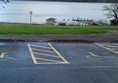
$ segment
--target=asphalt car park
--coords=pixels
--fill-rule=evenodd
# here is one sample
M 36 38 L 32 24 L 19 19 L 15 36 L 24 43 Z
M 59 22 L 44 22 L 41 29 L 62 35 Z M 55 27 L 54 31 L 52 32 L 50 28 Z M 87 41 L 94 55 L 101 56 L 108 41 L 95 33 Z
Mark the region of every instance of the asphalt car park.
M 0 45 L 0 79 L 1 77 L 0 83 L 117 83 L 118 81 L 118 43 L 69 43 L 64 43 L 36 42 L 1 42 Z

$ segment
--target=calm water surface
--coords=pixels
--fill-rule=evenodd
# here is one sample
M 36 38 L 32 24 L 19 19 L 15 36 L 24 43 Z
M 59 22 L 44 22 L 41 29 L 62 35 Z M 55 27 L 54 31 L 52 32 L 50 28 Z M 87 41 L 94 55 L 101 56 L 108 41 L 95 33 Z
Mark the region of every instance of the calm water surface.
M 106 3 L 81 3 L 77 2 L 79 3 L 71 2 L 50 2 L 34 1 L 12 1 L 8 4 L 4 4 L 6 7 L 4 10 L 1 6 L 0 13 L 0 22 L 16 22 L 25 23 L 29 23 L 29 11 L 33 11 L 32 21 L 35 23 L 44 23 L 47 18 L 53 17 L 58 19 L 58 21 L 60 21 L 64 19 L 81 18 L 100 20 L 104 20 L 106 19 L 105 14 L 105 12 L 103 10 L 103 6 L 106 5 L 110 5 Z

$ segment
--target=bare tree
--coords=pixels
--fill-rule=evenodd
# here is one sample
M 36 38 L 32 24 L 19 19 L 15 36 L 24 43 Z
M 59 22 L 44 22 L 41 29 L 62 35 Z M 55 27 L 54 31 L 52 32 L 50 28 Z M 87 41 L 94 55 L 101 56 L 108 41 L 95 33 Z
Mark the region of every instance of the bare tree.
M 3 3 L 7 4 L 5 3 L 9 3 L 9 0 L 1 0 L 1 4 L 2 8 L 6 8 L 5 7 L 3 4 Z
M 104 11 L 105 11 L 109 12 L 105 15 L 109 18 L 115 18 L 113 19 L 118 20 L 118 4 L 117 0 L 115 1 L 117 2 L 115 2 L 108 6 L 109 5 L 105 5 L 104 7 Z
M 2 2 L 7 3 L 10 1 L 8 0 L 1 0 Z

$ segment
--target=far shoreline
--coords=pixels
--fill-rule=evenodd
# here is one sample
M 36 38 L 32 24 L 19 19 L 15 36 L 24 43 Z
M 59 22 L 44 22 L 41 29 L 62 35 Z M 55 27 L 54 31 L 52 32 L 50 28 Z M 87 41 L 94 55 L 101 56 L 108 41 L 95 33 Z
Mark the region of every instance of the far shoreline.
M 99 4 L 105 3 L 109 3 L 109 4 L 113 2 L 86 2 L 74 1 L 52 1 L 54 0 L 50 1 L 46 0 L 46 1 L 41 0 L 37 2 L 62 2 L 73 3 L 101 3 Z M 21 1 L 32 2 L 36 2 L 38 1 L 36 0 L 32 0 L 34 1 L 28 0 L 30 1 L 24 0 L 20 0 Z M 14 0 L 14 1 L 18 1 L 19 0 Z M 13 2 L 13 1 L 12 1 L 12 2 Z

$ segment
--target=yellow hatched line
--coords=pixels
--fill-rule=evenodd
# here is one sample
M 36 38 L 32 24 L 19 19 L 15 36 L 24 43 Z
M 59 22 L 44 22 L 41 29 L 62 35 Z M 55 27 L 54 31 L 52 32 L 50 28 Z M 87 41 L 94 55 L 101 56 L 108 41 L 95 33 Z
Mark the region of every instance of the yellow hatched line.
M 32 59 L 34 63 L 34 64 L 38 64 L 38 63 L 33 52 L 30 44 L 28 44 L 28 46 Z
M 37 59 L 47 61 L 53 61 L 50 63 L 55 62 L 62 63 L 62 61 L 53 60 L 49 59 L 39 58 L 35 58 Z M 45 61 L 45 63 L 46 63 L 46 62 Z
M 35 41 L 35 44 L 39 44 L 48 45 L 47 43 L 36 43 Z M 33 42 L 33 44 L 34 44 L 34 43 Z
M 59 58 L 62 59 L 62 61 L 52 60 L 51 59 L 37 58 L 37 57 L 35 57 L 35 55 L 34 55 L 36 52 L 33 52 L 32 45 L 31 45 L 28 43 L 28 47 L 34 64 L 69 64 L 69 62 L 67 60 L 64 59 L 64 57 L 50 43 L 47 44 L 50 46 L 50 49 L 52 49 L 58 56 L 51 56 L 51 57 L 56 57 L 56 58 Z M 39 60 L 44 60 L 44 61 L 51 61 L 51 62 L 40 62 L 38 63 L 38 61 L 37 61 L 39 59 Z M 42 55 L 50 56 L 51 55 L 39 53 L 38 54 L 42 54 Z M 62 62 L 62 61 L 64 61 Z
M 49 46 L 47 43 L 36 43 L 34 44 L 32 45 L 38 45 Z
M 55 54 L 56 52 L 58 56 L 59 54 L 59 56 L 66 64 L 70 64 L 69 63 L 58 51 L 49 43 L 48 43 L 51 48 L 55 51 Z
M 52 55 L 41 53 L 34 52 L 32 53 L 37 54 L 47 56 L 53 57 L 60 58 L 59 56 Z
M 37 64 L 67 64 L 64 62 L 56 62 L 52 61 L 54 62 L 42 62 Z
M 33 44 L 31 46 L 38 47 L 50 49 L 52 48 L 44 46 L 34 45 Z
M 118 54 L 118 52 L 115 51 L 109 48 L 103 46 L 103 45 L 96 43 L 96 45 L 101 47 L 112 52 L 116 54 Z
M 43 49 L 31 48 L 34 50 L 47 52 L 56 53 L 54 51 L 44 50 L 45 49 L 41 50 Z

